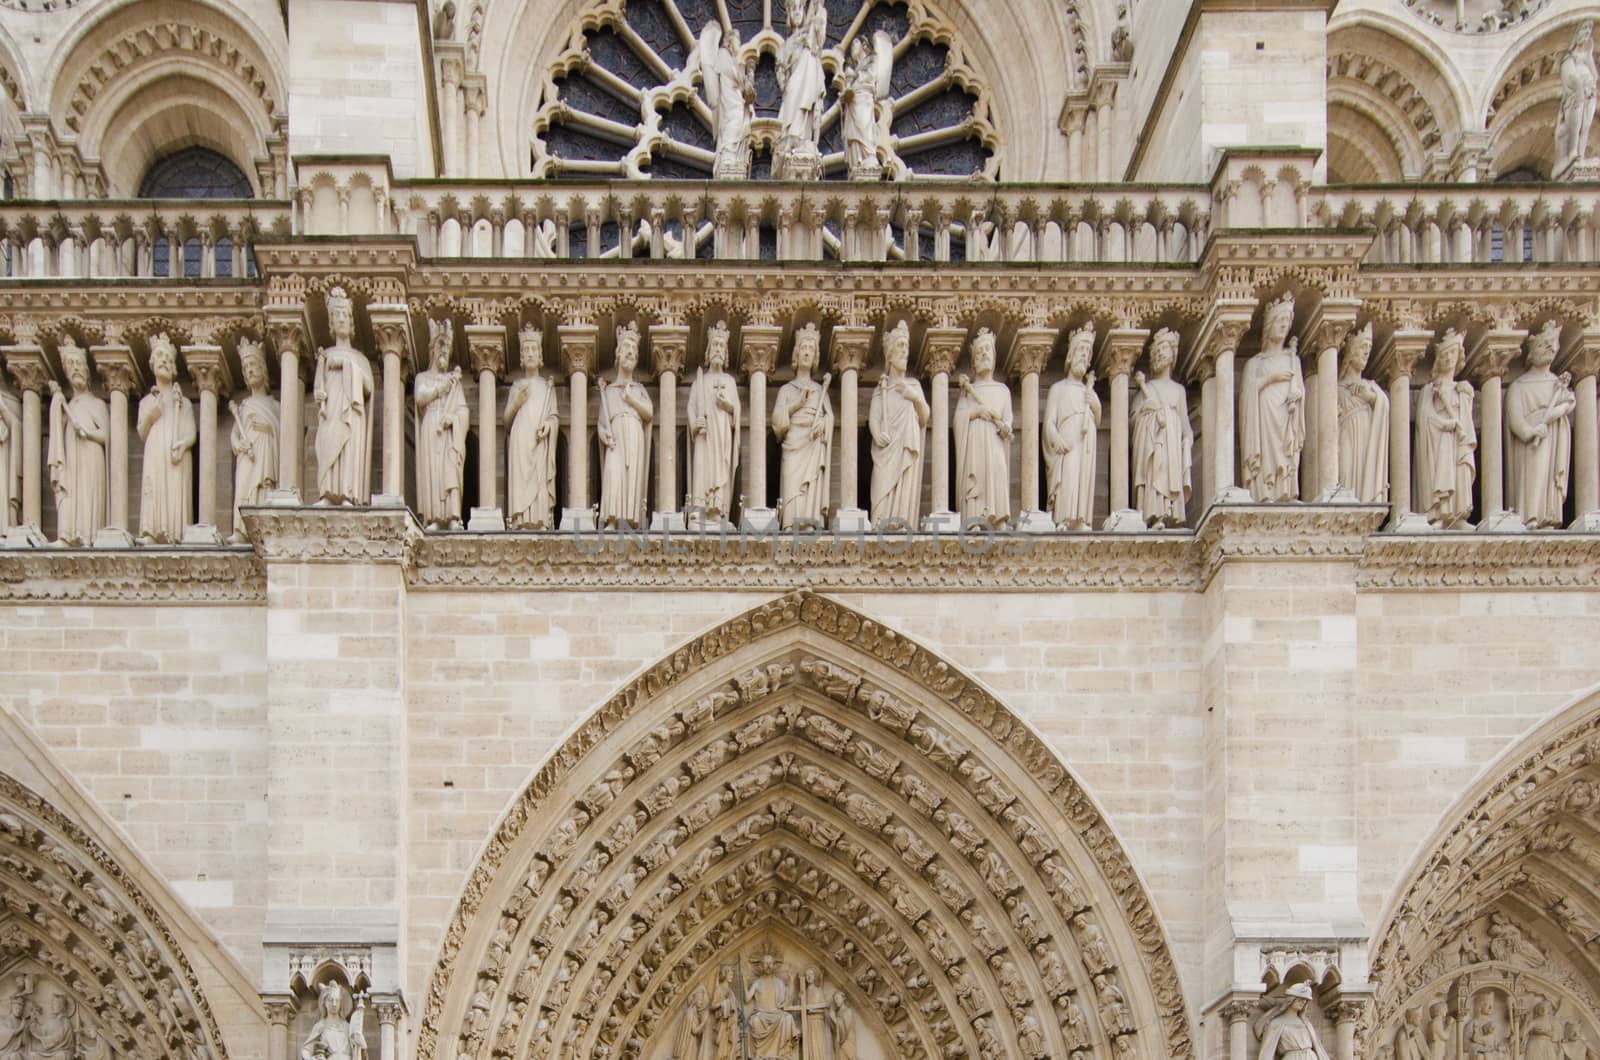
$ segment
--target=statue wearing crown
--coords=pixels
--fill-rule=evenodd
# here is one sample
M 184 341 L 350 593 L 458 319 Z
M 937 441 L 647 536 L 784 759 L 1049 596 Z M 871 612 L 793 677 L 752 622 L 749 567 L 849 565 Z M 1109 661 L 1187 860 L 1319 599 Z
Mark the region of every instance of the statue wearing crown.
M 343 1016 L 343 991 L 337 983 L 329 982 L 319 988 L 317 1004 L 318 1017 L 300 1050 L 300 1060 L 366 1060 L 367 1045 L 363 1028 L 364 1004 L 357 1000 L 348 1018 Z
M 1290 335 L 1294 314 L 1294 297 L 1291 291 L 1264 307 L 1261 350 L 1245 364 L 1239 392 L 1239 431 L 1243 483 L 1255 500 L 1267 502 L 1291 501 L 1299 499 L 1299 462 L 1305 439 L 1305 388 L 1295 340 Z
M 1572 450 L 1572 420 L 1577 404 L 1569 373 L 1555 374 L 1551 368 L 1560 346 L 1561 324 L 1554 319 L 1526 341 L 1526 370 L 1511 383 L 1505 397 L 1505 417 L 1510 441 L 1507 466 L 1509 472 L 1508 507 L 1517 513 L 1530 529 L 1556 528 L 1562 524 L 1565 499 L 1569 487 Z

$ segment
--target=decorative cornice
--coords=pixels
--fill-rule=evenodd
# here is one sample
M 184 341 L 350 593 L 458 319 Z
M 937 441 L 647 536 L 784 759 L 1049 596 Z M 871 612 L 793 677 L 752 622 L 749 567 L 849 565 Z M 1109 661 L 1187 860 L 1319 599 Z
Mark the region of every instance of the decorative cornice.
M 265 601 L 264 571 L 253 552 L 240 548 L 149 548 L 129 549 L 0 549 L 0 600 L 12 602 L 48 602 L 146 604 L 177 602 L 204 604 L 260 603 Z
M 331 506 L 302 507 L 253 507 L 240 510 L 248 532 L 263 561 L 291 563 L 389 563 L 409 567 L 422 532 L 413 514 L 406 508 L 362 508 Z
M 1262 504 L 1258 505 L 1214 505 L 1204 514 L 1195 536 L 1200 585 L 1207 586 L 1226 563 L 1238 561 L 1281 561 L 1285 560 L 1360 561 L 1365 546 L 1386 517 L 1388 509 L 1378 506 L 1356 505 L 1303 506 Z
M 1374 590 L 1471 588 L 1476 589 L 1519 589 L 1600 588 L 1600 534 L 1580 534 L 1565 532 L 1489 534 L 1459 532 L 1398 535 L 1377 534 L 1368 539 L 1356 574 L 1357 588 Z

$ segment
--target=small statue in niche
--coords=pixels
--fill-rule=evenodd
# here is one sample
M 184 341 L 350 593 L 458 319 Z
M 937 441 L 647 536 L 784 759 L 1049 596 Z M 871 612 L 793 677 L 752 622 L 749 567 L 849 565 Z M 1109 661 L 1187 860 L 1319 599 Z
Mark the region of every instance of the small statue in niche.
M 1097 435 L 1102 413 L 1101 403 L 1094 390 L 1094 374 L 1089 370 L 1095 338 L 1093 322 L 1070 334 L 1067 356 L 1067 377 L 1055 383 L 1049 392 L 1044 423 L 1044 447 L 1048 470 L 1048 504 L 1058 529 L 1089 530 L 1092 524 L 1096 462 Z
M 1151 378 L 1147 379 L 1143 372 L 1134 372 L 1133 381 L 1137 391 L 1131 406 L 1132 472 L 1136 506 L 1148 525 L 1154 528 L 1183 526 L 1186 516 L 1186 509 L 1192 486 L 1191 469 L 1194 436 L 1189 418 L 1186 390 L 1170 376 L 1178 353 L 1179 335 L 1170 329 L 1162 329 L 1153 337 L 1150 355 Z
M 687 408 L 690 432 L 689 504 L 702 508 L 704 519 L 714 523 L 731 518 L 736 494 L 742 411 L 736 380 L 728 371 L 730 333 L 726 322 L 718 321 L 708 332 L 705 368 L 697 370 L 689 395 Z
M 1258 1056 L 1259 1060 L 1330 1060 L 1316 1028 L 1306 1012 L 1313 996 L 1309 983 L 1299 982 L 1288 986 L 1283 998 L 1269 1013 L 1264 1022 Z
M 869 409 L 868 423 L 872 444 L 873 472 L 871 494 L 871 519 L 878 527 L 892 522 L 914 528 L 919 515 L 926 434 L 930 411 L 920 381 L 907 374 L 911 334 L 907 323 L 902 321 L 884 335 L 885 371 L 874 390 Z
M 1472 1060 L 1511 1060 L 1510 1031 L 1500 1016 L 1493 992 L 1483 991 L 1474 998 L 1472 1015 L 1465 1026 L 1465 1054 Z
M 1436 529 L 1453 529 L 1465 526 L 1471 513 L 1477 444 L 1473 416 L 1473 386 L 1455 377 L 1464 359 L 1464 337 L 1452 328 L 1439 340 L 1435 350 L 1431 380 L 1422 387 L 1416 402 L 1415 506 Z
M 366 1060 L 367 1048 L 363 1027 L 365 1011 L 364 1003 L 358 998 L 347 1020 L 343 1015 L 343 995 L 341 987 L 337 983 L 329 982 L 319 988 L 317 1006 L 318 1016 L 300 1050 L 300 1060 Z
M 71 397 L 52 379 L 48 384 L 51 395 L 49 438 L 46 459 L 50 482 L 56 501 L 58 542 L 67 545 L 91 545 L 97 531 L 104 526 L 108 499 L 108 468 L 106 450 L 109 436 L 110 414 L 107 402 L 89 391 L 90 376 L 87 353 L 68 338 L 61 343 L 60 354 Z
M 155 382 L 150 393 L 141 400 L 136 421 L 137 432 L 144 444 L 139 532 L 141 543 L 179 543 L 185 529 L 193 520 L 193 470 L 190 454 L 197 441 L 197 427 L 192 404 L 176 383 L 177 351 L 164 333 L 152 337 L 150 363 Z
M 239 515 L 240 508 L 264 503 L 267 492 L 276 487 L 281 413 L 280 403 L 270 394 L 266 360 L 261 344 L 247 339 L 240 339 L 239 350 L 243 374 L 249 393 L 243 400 L 233 400 L 228 404 L 234 420 L 229 442 L 235 458 L 234 527 L 230 541 L 242 544 L 245 540 L 243 521 Z
M 953 417 L 960 510 L 963 522 L 1000 528 L 1010 521 L 1009 445 L 1013 434 L 1013 413 L 1009 386 L 995 379 L 996 343 L 994 332 L 983 326 L 972 341 L 971 354 L 975 381 L 963 375 L 957 378 L 962 392 Z
M 459 530 L 462 525 L 465 451 L 469 424 L 469 411 L 459 366 L 451 367 L 453 328 L 451 321 L 430 321 L 430 368 L 418 374 L 413 384 L 416 409 L 417 505 L 424 528 Z
M 645 525 L 651 424 L 654 412 L 653 403 L 645 386 L 634 378 L 639 356 L 640 337 L 637 324 L 630 322 L 616 329 L 616 368 L 613 380 L 609 384 L 602 376 L 599 381 L 600 412 L 596 427 L 603 455 L 599 522 L 602 528 L 619 527 L 641 527 Z
M 455 36 L 456 6 L 454 0 L 443 0 L 435 13 L 432 26 L 432 35 L 434 40 L 444 42 L 453 41 Z
M 373 376 L 368 358 L 351 344 L 354 326 L 353 304 L 341 287 L 333 287 L 326 296 L 327 315 L 334 341 L 332 346 L 319 350 L 312 391 L 319 414 L 315 445 L 319 499 L 321 503 L 363 505 L 370 500 L 370 468 L 372 448 L 371 405 L 374 392 Z
M 832 1046 L 831 1060 L 857 1060 L 856 1035 L 856 1015 L 842 992 L 834 991 L 827 1013 L 827 1020 Z
M 1279 502 L 1299 499 L 1299 462 L 1305 439 L 1304 399 L 1306 393 L 1295 339 L 1289 335 L 1294 319 L 1294 294 L 1288 291 L 1280 298 L 1267 304 L 1264 311 L 1261 350 L 1246 362 L 1240 383 L 1239 414 L 1240 459 L 1243 483 L 1256 501 Z
M 1572 417 L 1577 404 L 1569 373 L 1555 374 L 1550 368 L 1559 349 L 1561 325 L 1553 319 L 1527 341 L 1526 370 L 1511 383 L 1505 394 L 1505 417 L 1510 444 L 1507 456 L 1509 508 L 1517 513 L 1531 530 L 1560 527 L 1570 479 L 1572 448 Z
M 520 358 L 525 374 L 510 387 L 504 416 L 507 429 L 507 451 L 508 525 L 520 529 L 548 529 L 554 525 L 556 465 L 559 417 L 555 387 L 540 371 L 543 358 L 543 335 L 537 328 L 527 327 L 519 333 Z
M 828 391 L 832 376 L 826 372 L 820 382 L 810 378 L 820 357 L 820 333 L 815 323 L 808 323 L 795 332 L 793 358 L 795 377 L 779 390 L 772 415 L 772 430 L 783 446 L 780 470 L 780 525 L 785 529 L 824 526 L 830 498 L 830 461 L 834 416 Z
M 1377 383 L 1362 376 L 1374 342 L 1371 322 L 1353 333 L 1346 340 L 1340 367 L 1338 402 L 1338 482 L 1352 490 L 1361 503 L 1380 503 L 1388 498 L 1389 398 Z

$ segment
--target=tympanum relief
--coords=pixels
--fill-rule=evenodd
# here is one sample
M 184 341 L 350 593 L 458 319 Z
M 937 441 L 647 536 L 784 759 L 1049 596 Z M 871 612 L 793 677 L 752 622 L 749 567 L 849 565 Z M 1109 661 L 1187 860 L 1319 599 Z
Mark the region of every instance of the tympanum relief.
M 890 1056 L 876 1040 L 859 1041 L 856 1013 L 844 991 L 794 953 L 777 949 L 769 939 L 760 951 L 719 966 L 702 985 L 695 987 L 677 1015 L 670 1052 L 661 1055 L 663 1060 L 831 1060 L 870 1060 Z
M 37 971 L 13 971 L 0 985 L 0 1058 L 7 1060 L 112 1060 L 117 1055 L 70 991 L 48 976 Z

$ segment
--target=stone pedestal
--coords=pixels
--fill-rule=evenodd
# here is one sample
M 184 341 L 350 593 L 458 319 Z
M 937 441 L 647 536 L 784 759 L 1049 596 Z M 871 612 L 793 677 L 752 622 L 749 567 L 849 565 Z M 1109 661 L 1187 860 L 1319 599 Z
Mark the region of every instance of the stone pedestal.
M 961 529 L 961 519 L 957 512 L 949 510 L 931 512 L 922 519 L 922 532 L 927 533 L 941 534 L 946 533 L 958 533 Z
M 559 525 L 560 532 L 572 533 L 593 532 L 598 528 L 597 512 L 592 508 L 563 508 Z
M 871 529 L 869 514 L 866 510 L 856 507 L 840 508 L 834 512 L 832 518 L 832 527 L 835 532 L 844 533 L 864 533 Z
M 772 175 L 775 180 L 801 181 L 815 181 L 821 178 L 822 159 L 815 145 L 805 144 L 780 145 L 774 155 Z
M 1030 510 L 1020 513 L 1016 523 L 1017 530 L 1027 533 L 1050 533 L 1055 531 L 1056 527 L 1049 514 L 1041 510 Z
M 219 545 L 223 542 L 220 533 L 216 526 L 205 523 L 197 523 L 185 527 L 182 538 L 182 545 Z M 99 541 L 99 534 L 96 534 L 96 545 Z
M 775 509 L 762 507 L 743 510 L 741 514 L 740 527 L 741 531 L 762 534 L 772 533 L 777 531 L 779 527 L 778 515 Z
M 1143 531 L 1147 528 L 1142 514 L 1136 509 L 1120 509 L 1109 514 L 1103 526 L 1104 531 L 1118 533 Z
M 467 525 L 467 530 L 471 532 L 503 532 L 506 528 L 503 512 L 497 507 L 487 508 L 475 507 L 470 510 L 470 515 Z

